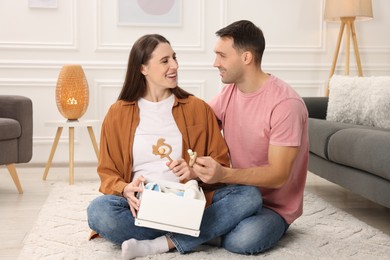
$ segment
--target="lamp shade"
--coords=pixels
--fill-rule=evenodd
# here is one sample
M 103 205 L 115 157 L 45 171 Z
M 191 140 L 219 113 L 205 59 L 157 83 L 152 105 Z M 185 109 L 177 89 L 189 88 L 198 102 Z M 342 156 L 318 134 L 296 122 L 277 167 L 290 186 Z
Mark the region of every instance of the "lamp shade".
M 339 21 L 343 17 L 355 17 L 356 20 L 367 20 L 372 19 L 373 15 L 372 8 L 372 4 L 371 0 L 326 0 L 325 6 L 324 17 L 325 21 Z
M 56 88 L 56 101 L 59 112 L 66 118 L 70 120 L 76 120 L 82 116 L 86 111 L 88 106 L 89 100 L 89 90 L 87 81 L 83 70 L 81 65 L 64 65 L 61 70 L 58 77 Z

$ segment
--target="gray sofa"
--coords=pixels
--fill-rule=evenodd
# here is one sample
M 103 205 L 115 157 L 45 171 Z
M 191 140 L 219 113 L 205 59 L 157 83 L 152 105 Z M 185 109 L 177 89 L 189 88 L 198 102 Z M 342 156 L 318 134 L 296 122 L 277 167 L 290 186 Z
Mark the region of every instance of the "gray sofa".
M 309 114 L 309 134 L 310 146 L 309 171 L 328 180 L 383 206 L 390 208 L 390 130 L 366 126 L 326 121 L 326 117 L 328 101 L 328 97 L 306 97 L 304 98 Z
M 32 101 L 27 97 L 11 95 L 0 95 L 0 165 L 6 165 L 20 194 L 23 192 L 16 170 L 15 165 L 17 163 L 25 163 L 30 161 L 32 157 L 33 147 L 33 114 Z

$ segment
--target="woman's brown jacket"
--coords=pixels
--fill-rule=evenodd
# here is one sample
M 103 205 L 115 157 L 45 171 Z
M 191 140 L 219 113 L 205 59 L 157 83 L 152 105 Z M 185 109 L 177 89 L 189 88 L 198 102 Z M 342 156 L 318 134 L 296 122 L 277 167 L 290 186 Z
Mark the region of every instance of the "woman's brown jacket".
M 133 145 L 135 132 L 140 120 L 138 103 L 120 100 L 113 104 L 110 108 L 103 122 L 102 126 L 100 142 L 100 151 L 97 171 L 101 180 L 100 192 L 104 194 L 111 194 L 121 196 L 125 186 L 132 180 L 133 154 Z M 229 166 L 228 148 L 222 136 L 215 116 L 212 110 L 207 103 L 200 99 L 190 95 L 188 98 L 180 99 L 175 97 L 175 101 L 171 112 L 182 135 L 182 156 L 188 163 L 189 157 L 187 150 L 190 149 L 197 152 L 198 156 L 210 156 L 224 166 Z M 210 186 L 203 186 L 205 190 L 209 190 Z M 152 154 L 152 146 L 150 150 Z

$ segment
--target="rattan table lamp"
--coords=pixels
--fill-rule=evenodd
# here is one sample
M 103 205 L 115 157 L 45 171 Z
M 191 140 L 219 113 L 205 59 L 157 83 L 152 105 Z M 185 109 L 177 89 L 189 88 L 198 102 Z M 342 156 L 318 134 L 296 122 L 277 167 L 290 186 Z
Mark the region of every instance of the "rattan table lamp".
M 78 120 L 86 112 L 89 102 L 89 92 L 88 83 L 81 65 L 64 65 L 61 70 L 57 81 L 56 90 L 56 101 L 59 112 L 66 118 L 69 120 Z

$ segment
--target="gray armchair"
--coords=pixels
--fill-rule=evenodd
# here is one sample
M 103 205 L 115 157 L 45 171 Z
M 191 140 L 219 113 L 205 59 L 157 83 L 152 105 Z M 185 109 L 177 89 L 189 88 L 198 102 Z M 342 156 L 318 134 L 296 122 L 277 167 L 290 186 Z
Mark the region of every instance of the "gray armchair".
M 32 157 L 32 153 L 33 149 L 32 145 L 33 127 L 33 116 L 32 101 L 27 97 L 11 95 L 0 95 L 0 165 L 6 165 L 17 188 L 19 193 L 22 194 L 23 192 L 16 170 L 15 165 L 17 163 L 26 163 L 30 161 Z

